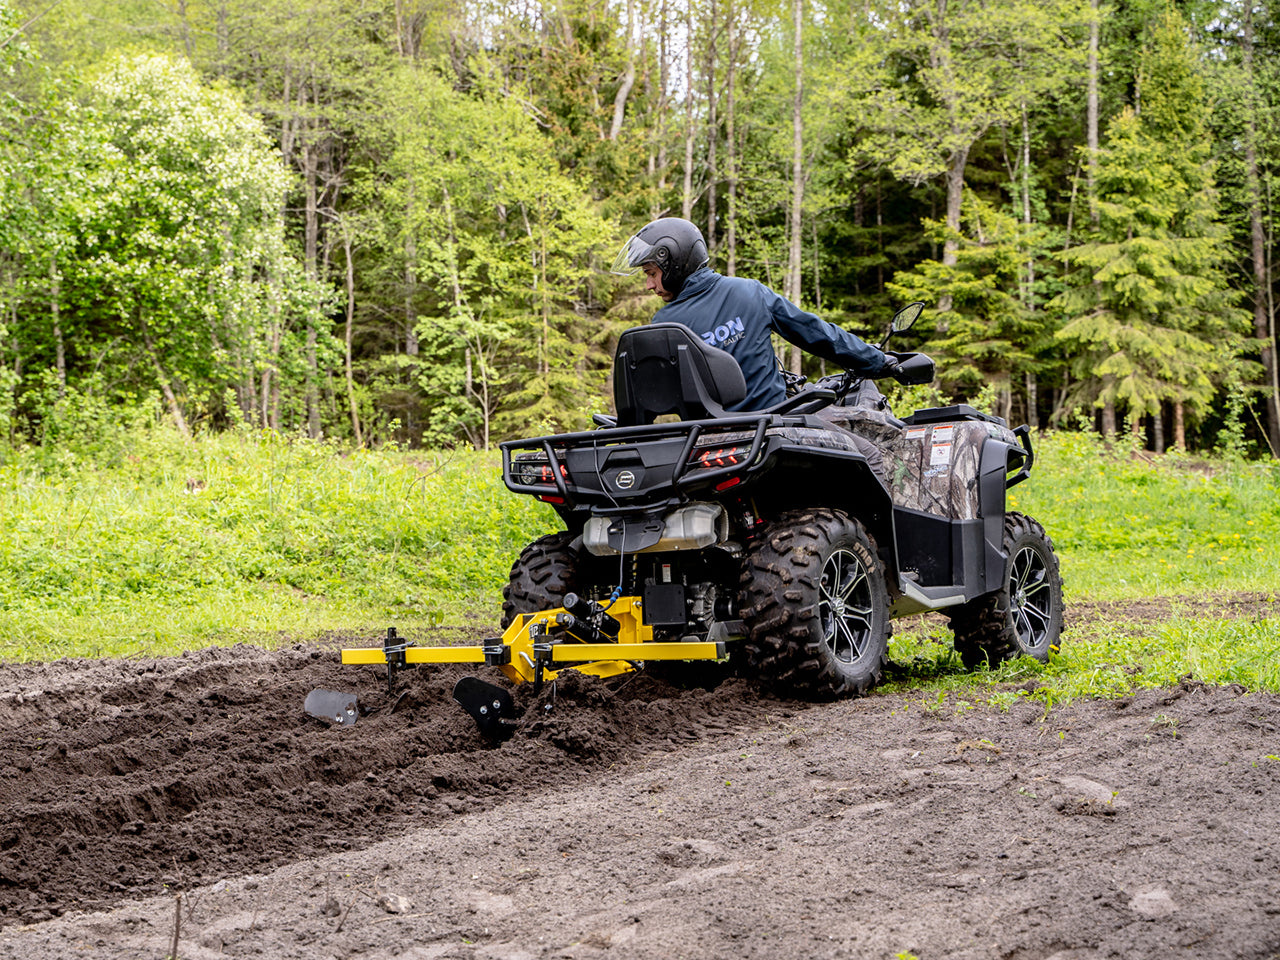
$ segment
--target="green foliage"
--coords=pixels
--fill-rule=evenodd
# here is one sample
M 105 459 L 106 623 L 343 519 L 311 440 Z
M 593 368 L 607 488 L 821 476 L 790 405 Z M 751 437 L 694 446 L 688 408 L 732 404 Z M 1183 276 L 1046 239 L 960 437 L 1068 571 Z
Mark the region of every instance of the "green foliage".
M 1057 433 L 1037 440 L 1037 465 L 1032 481 L 1009 492 L 1009 507 L 1032 514 L 1046 526 L 1061 556 L 1067 596 L 1109 599 L 1180 595 L 1227 589 L 1274 590 L 1280 538 L 1280 474 L 1274 465 L 1229 461 L 1204 461 L 1171 454 L 1153 459 L 1122 445 L 1109 449 L 1097 437 L 1087 434 Z
M 928 341 L 928 350 L 940 354 L 940 376 L 947 391 L 970 399 L 985 387 L 995 386 L 1008 390 L 1015 379 L 1037 366 L 1035 351 L 1045 345 L 1046 333 L 1043 318 L 1035 316 L 1025 305 L 1021 287 L 1025 263 L 1042 252 L 1044 230 L 1025 227 L 971 193 L 966 194 L 961 233 L 952 233 L 941 221 L 925 220 L 926 236 L 940 243 L 951 237 L 956 247 L 957 263 L 950 267 L 937 260 L 925 260 L 909 273 L 899 273 L 887 288 L 900 301 L 950 302 L 951 309 L 935 314 L 934 325 L 945 333 Z
M 55 458 L 42 448 L 12 453 L 0 466 L 0 555 L 8 575 L 0 584 L 0 634 L 10 638 L 0 653 L 6 659 L 172 652 L 208 643 L 306 641 L 329 631 L 374 636 L 392 624 L 406 631 L 442 624 L 496 629 L 501 592 L 511 563 L 527 542 L 560 526 L 550 509 L 503 487 L 496 455 L 464 451 L 355 450 L 243 428 L 186 442 L 167 426 L 140 426 L 107 449 L 89 437 L 64 439 Z M 1274 595 L 1280 536 L 1280 476 L 1273 467 L 1234 461 L 1199 462 L 1171 456 L 1154 463 L 1126 452 L 1110 452 L 1085 434 L 1049 434 L 1038 439 L 1034 479 L 1010 492 L 1010 505 L 1043 521 L 1060 553 L 1068 605 L 1149 597 L 1198 599 L 1240 590 Z M 1046 668 L 1022 660 L 978 681 L 1022 682 L 1031 677 L 1061 698 L 1174 680 L 1181 674 L 1279 689 L 1273 658 L 1276 618 L 1254 622 L 1178 615 L 1177 599 L 1156 599 L 1174 615 L 1158 629 L 1095 620 L 1086 633 L 1069 628 L 1061 657 Z M 891 648 L 900 678 L 961 689 L 976 681 L 962 672 L 945 627 L 902 621 Z
M 60 435 L 46 423 L 51 375 L 54 390 L 118 406 L 125 422 L 134 399 L 165 390 L 171 412 L 182 422 L 209 414 L 222 404 L 224 387 L 256 376 L 259 362 L 269 362 L 267 342 L 287 339 L 281 328 L 291 316 L 317 311 L 327 298 L 322 290 L 308 286 L 288 252 L 278 214 L 288 180 L 261 126 L 227 90 L 203 85 L 189 64 L 153 55 L 113 61 L 89 90 L 87 106 L 51 96 L 30 130 L 32 151 L 25 155 L 0 237 L 14 260 L 9 291 L 13 309 L 23 316 L 13 349 L 30 373 L 15 399 L 29 421 L 31 434 L 49 443 Z
M 630 287 L 603 276 L 599 259 L 645 218 L 688 210 L 711 238 L 714 263 L 781 288 L 787 271 L 796 71 L 791 12 L 786 5 L 694 0 L 679 9 L 624 3 L 449 4 L 273 0 L 175 3 L 67 1 L 7 3 L 0 6 L 7 42 L 0 54 L 0 434 L 6 443 L 55 442 L 44 418 L 65 393 L 116 410 L 121 428 L 160 394 L 172 416 L 220 426 L 244 422 L 355 440 L 479 446 L 536 428 L 576 427 L 605 404 L 608 359 L 619 328 L 652 315 Z M 944 309 L 936 342 L 948 393 L 996 392 L 1000 413 L 1059 423 L 1073 405 L 1116 404 L 1136 416 L 1187 410 L 1194 444 L 1258 451 L 1265 335 L 1249 341 L 1229 290 L 1248 288 L 1265 308 L 1275 291 L 1253 290 L 1250 206 L 1261 198 L 1265 263 L 1273 260 L 1280 38 L 1271 8 L 1248 8 L 1257 52 L 1250 67 L 1239 56 L 1245 7 L 1139 0 L 1101 12 L 1101 115 L 1132 113 L 1133 132 L 1116 120 L 1099 173 L 1098 229 L 1084 141 L 1088 0 L 871 3 L 807 6 L 802 42 L 802 303 L 856 333 L 876 332 L 899 290 L 927 297 Z M 1232 375 L 1243 389 L 1245 417 L 1236 414 Z M 1212 152 L 1227 190 L 1214 194 Z
M 1280 637 L 1280 617 L 1271 616 L 1249 619 L 1199 614 L 1181 615 L 1173 603 L 1173 615 L 1154 624 L 1148 621 L 1131 621 L 1122 616 L 1067 632 L 1060 652 L 1046 665 L 1025 657 L 976 674 L 966 673 L 951 649 L 946 628 L 900 630 L 891 643 L 890 658 L 901 666 L 887 689 L 919 691 L 924 709 L 962 709 L 975 699 L 1006 709 L 1020 702 L 1033 702 L 1045 710 L 1082 698 L 1116 698 L 1144 689 L 1175 686 L 1189 678 L 1213 685 L 1237 684 L 1249 690 L 1280 691 L 1280 670 L 1273 654 Z
M 964 158 L 990 127 L 1013 124 L 1027 104 L 1064 85 L 1079 81 L 1084 64 L 1080 35 L 1090 16 L 1087 3 L 1080 0 L 1010 0 L 995 6 L 979 2 L 886 4 L 879 9 L 881 54 L 866 95 L 864 120 L 873 134 L 859 143 L 858 150 L 884 163 L 895 175 L 916 182 L 939 176 L 958 166 L 963 173 Z
M 1202 414 L 1214 396 L 1248 319 L 1231 305 L 1235 299 L 1222 268 L 1228 256 L 1225 231 L 1217 221 L 1216 198 L 1204 129 L 1199 80 L 1179 17 L 1167 14 L 1143 55 L 1142 88 L 1152 105 L 1140 117 L 1128 109 L 1115 118 L 1098 161 L 1097 191 L 1100 226 L 1093 237 L 1067 251 L 1067 260 L 1077 268 L 1068 288 L 1050 305 L 1064 312 L 1066 321 L 1056 335 L 1071 346 L 1079 399 L 1097 405 L 1116 404 L 1137 417 L 1160 414 L 1162 404 L 1170 401 Z
M 590 288 L 593 250 L 616 239 L 613 231 L 590 209 L 583 187 L 559 171 L 551 147 L 516 97 L 499 88 L 483 60 L 476 60 L 476 88 L 466 95 L 453 90 L 432 70 L 406 64 L 386 79 L 381 98 L 390 109 L 369 131 L 384 146 L 363 173 L 362 188 L 386 215 L 366 222 L 363 235 L 379 247 L 388 283 L 400 283 L 415 312 L 412 327 L 420 353 L 409 365 L 429 412 L 423 436 L 438 443 L 463 440 L 486 449 L 496 432 L 509 437 L 530 419 L 564 427 L 582 426 L 580 411 L 597 395 L 603 372 L 585 373 L 587 358 L 573 306 Z

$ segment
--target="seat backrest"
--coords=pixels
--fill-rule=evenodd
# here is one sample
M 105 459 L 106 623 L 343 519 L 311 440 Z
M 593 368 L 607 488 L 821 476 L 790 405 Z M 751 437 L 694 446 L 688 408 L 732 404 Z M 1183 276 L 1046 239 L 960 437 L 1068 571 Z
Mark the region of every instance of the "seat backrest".
M 743 400 L 746 395 L 745 379 L 736 360 L 727 352 L 708 345 L 688 327 L 678 323 L 655 323 L 626 330 L 620 337 L 614 366 L 614 389 L 619 427 L 652 423 L 657 416 L 673 413 L 683 420 L 709 419 L 725 415 L 725 408 Z

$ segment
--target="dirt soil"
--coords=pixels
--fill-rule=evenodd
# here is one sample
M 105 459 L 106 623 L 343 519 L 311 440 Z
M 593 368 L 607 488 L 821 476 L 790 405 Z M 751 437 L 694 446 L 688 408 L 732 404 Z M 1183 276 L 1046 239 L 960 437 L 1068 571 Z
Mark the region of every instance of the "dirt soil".
M 368 958 L 895 958 L 1268 958 L 1280 954 L 1280 697 L 1186 682 L 1119 701 L 1076 703 L 1049 713 L 1028 702 L 1005 713 L 952 700 L 927 710 L 910 692 L 816 705 L 780 701 L 733 677 L 710 689 L 683 689 L 643 673 L 622 684 L 566 675 L 549 714 L 521 687 L 528 710 L 512 740 L 493 747 L 450 697 L 456 668 L 417 669 L 398 703 L 388 696 L 381 668 L 342 668 L 324 645 L 269 652 L 254 648 L 210 649 L 166 660 L 80 661 L 0 666 L 0 958 L 162 958 L 177 957 Z M 330 726 L 302 713 L 304 695 L 315 686 L 359 692 L 361 717 L 353 726 Z M 1177 603 L 1077 609 L 1076 626 L 1096 618 L 1160 619 Z M 1233 596 L 1209 604 L 1217 615 L 1274 616 L 1265 597 Z

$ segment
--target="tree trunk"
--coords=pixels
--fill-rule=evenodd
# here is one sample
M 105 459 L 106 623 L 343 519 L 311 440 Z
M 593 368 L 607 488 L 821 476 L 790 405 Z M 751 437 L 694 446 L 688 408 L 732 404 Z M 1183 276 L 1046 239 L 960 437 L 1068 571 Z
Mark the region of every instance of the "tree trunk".
M 169 376 L 162 366 L 154 344 L 149 334 L 144 332 L 144 344 L 152 366 L 176 427 L 185 439 L 192 440 L 192 433 L 186 421 L 180 404 L 175 393 Z
M 969 149 L 967 145 L 956 149 L 949 160 L 946 175 L 946 224 L 948 228 L 948 234 L 944 242 L 941 262 L 944 267 L 954 267 L 958 261 L 958 235 L 961 223 L 961 215 L 964 185 L 964 177 Z M 949 293 L 944 293 L 939 300 L 937 309 L 941 314 L 952 310 L 953 298 Z M 948 324 L 944 319 L 938 322 L 938 333 L 946 335 Z
M 60 277 L 57 267 L 56 257 L 50 262 L 50 308 L 55 344 L 55 360 L 59 399 L 66 396 L 66 358 L 64 337 L 60 320 Z
M 813 303 L 815 312 L 821 314 L 823 309 L 821 280 L 821 249 L 819 238 L 817 218 L 813 217 L 811 221 L 813 283 Z
M 876 182 L 876 203 L 877 265 L 876 269 L 877 285 L 877 294 L 883 296 L 885 292 L 884 264 L 885 260 L 883 209 L 883 194 L 881 177 L 877 173 Z
M 794 38 L 793 49 L 794 63 L 792 189 L 792 199 L 789 220 L 789 252 L 786 297 L 799 306 L 801 295 L 802 253 L 802 210 L 804 190 L 803 165 L 803 117 L 802 113 L 803 95 L 803 0 L 792 0 Z M 793 346 L 790 355 L 790 371 L 795 374 L 801 373 L 801 350 Z
M 305 258 L 308 277 L 314 282 L 317 278 L 317 248 L 319 227 L 317 185 L 317 175 L 313 144 L 308 144 L 306 148 L 306 163 Z M 318 358 L 318 332 L 315 320 L 308 314 L 305 353 L 306 367 L 305 399 L 308 434 L 311 439 L 320 439 L 320 421 Z
M 542 321 L 542 340 L 543 344 L 542 353 L 543 359 L 542 374 L 549 376 L 550 366 L 549 350 L 550 330 L 550 297 L 548 288 L 547 267 L 547 245 L 546 241 L 547 233 L 545 226 L 540 223 L 539 238 L 539 246 L 540 254 L 539 261 L 540 309 Z
M 217 7 L 215 26 L 217 57 L 217 70 L 220 75 L 225 76 L 229 67 L 231 46 L 226 3 L 219 3 Z M 283 102 L 288 102 L 286 96 Z
M 727 30 L 728 58 L 726 66 L 726 223 L 725 237 L 726 257 L 726 275 L 736 276 L 737 157 L 736 132 L 736 63 L 738 55 L 738 40 L 736 28 L 736 11 L 732 0 L 727 0 Z
M 307 277 L 314 282 L 318 281 L 319 211 L 319 180 L 317 148 L 318 130 L 309 124 L 301 149 L 304 183 L 305 204 L 304 213 L 304 267 Z M 305 377 L 304 398 L 308 434 L 311 439 L 319 439 L 321 434 L 318 363 L 318 332 L 315 320 L 309 315 L 307 321 L 305 348 Z M 299 88 L 299 112 L 308 109 L 308 86 L 304 81 Z
M 349 411 L 355 443 L 359 446 L 363 443 L 357 403 L 354 387 L 353 362 L 353 339 L 355 296 L 355 287 L 352 243 L 348 229 L 344 229 L 342 235 L 346 264 L 345 277 L 347 298 L 345 316 L 345 351 L 344 362 Z
M 1031 136 L 1027 104 L 1022 102 L 1022 148 L 1021 165 L 1022 169 L 1021 186 L 1023 214 L 1023 222 L 1029 238 L 1032 225 L 1032 214 L 1030 196 Z M 1029 313 L 1034 315 L 1035 307 L 1035 289 L 1036 267 L 1035 260 L 1029 251 L 1026 266 L 1026 278 L 1023 302 Z
M 281 278 L 273 274 L 268 280 L 272 293 L 270 310 L 272 321 L 268 334 L 267 362 L 263 366 L 260 391 L 261 419 L 264 426 L 273 430 L 280 430 L 280 390 L 278 373 L 284 334 L 283 296 L 281 292 Z M 281 131 L 281 154 L 284 162 L 289 165 L 297 163 L 294 151 L 301 114 L 300 110 L 282 118 Z M 293 77 L 286 68 L 282 77 L 282 103 L 289 104 L 292 97 Z M 287 204 L 280 210 L 280 216 L 288 222 L 291 212 Z
M 187 0 L 177 0 L 175 13 L 179 22 L 185 57 L 189 61 L 193 61 L 193 49 L 191 33 L 191 28 L 188 17 Z
M 416 358 L 419 354 L 419 343 L 416 327 L 416 315 L 415 302 L 418 290 L 416 266 L 417 256 L 417 242 L 414 230 L 406 226 L 403 245 L 404 271 L 403 307 L 404 317 L 404 348 L 407 356 Z M 416 200 L 416 190 L 410 183 L 407 187 L 408 194 L 404 211 L 406 225 L 412 222 Z
M 11 347 L 13 354 L 13 366 L 12 370 L 13 382 L 20 382 L 23 370 L 21 346 L 20 340 L 16 334 L 19 328 L 19 322 L 17 298 L 13 298 L 9 308 L 7 331 L 11 339 Z M 4 395 L 6 403 L 5 417 L 8 427 L 8 437 L 10 444 L 15 443 L 17 419 L 13 391 L 9 390 Z M 11 278 L 6 278 L 7 282 L 12 283 Z
M 1086 118 L 1087 160 L 1086 184 L 1091 223 L 1096 228 L 1099 223 L 1099 214 L 1096 201 L 1096 173 L 1099 144 L 1099 103 L 1098 86 L 1099 64 L 1099 35 L 1100 23 L 1099 0 L 1090 0 L 1091 14 L 1087 64 L 1087 114 Z
M 1162 403 L 1152 417 L 1153 447 L 1155 453 L 1162 454 L 1165 452 L 1165 437 L 1163 417 L 1164 411 Z
M 686 78 L 689 85 L 689 91 L 686 97 L 686 119 L 682 203 L 682 217 L 687 220 L 691 220 L 694 202 L 693 185 L 693 175 L 695 132 L 695 115 L 694 102 L 696 98 L 692 96 L 693 58 L 693 42 L 695 22 L 693 13 L 694 7 L 692 3 L 687 7 L 686 28 Z
M 659 88 L 657 100 L 657 152 L 656 161 L 659 195 L 665 195 L 667 188 L 668 159 L 667 154 L 669 111 L 668 107 L 670 100 L 668 93 L 670 70 L 668 59 L 670 46 L 667 26 L 669 9 L 667 0 L 662 0 L 659 29 Z M 660 201 L 655 199 L 651 206 L 651 217 L 656 218 L 661 212 Z
M 1117 418 L 1115 404 L 1111 401 L 1106 401 L 1103 406 L 1101 427 L 1103 436 L 1108 440 L 1114 439 L 1117 432 Z
M 714 254 L 717 247 L 717 195 L 718 159 L 717 155 L 718 137 L 718 99 L 716 95 L 716 13 L 718 4 L 712 0 L 710 7 L 706 68 L 708 121 L 707 134 L 707 164 L 708 168 L 707 187 L 707 229 L 705 238 L 709 254 Z
M 1267 304 L 1268 325 L 1267 340 L 1267 348 L 1270 352 L 1270 402 L 1273 415 L 1272 424 L 1280 423 L 1280 368 L 1280 362 L 1277 357 L 1277 351 L 1280 347 L 1280 342 L 1277 338 L 1276 314 L 1275 305 L 1268 290 Z M 1273 446 L 1273 456 L 1280 457 L 1280 442 Z M 1272 433 L 1274 437 L 1276 430 L 1273 426 Z
M 1177 451 L 1184 454 L 1186 450 L 1185 422 L 1184 409 L 1182 401 L 1174 401 L 1174 446 Z
M 1274 321 L 1268 308 L 1270 284 L 1268 276 L 1262 202 L 1257 156 L 1256 93 L 1253 72 L 1253 42 L 1252 1 L 1245 4 L 1242 52 L 1246 75 L 1248 103 L 1246 115 L 1245 158 L 1251 232 L 1251 251 L 1253 271 L 1254 336 L 1262 342 L 1260 353 L 1266 383 L 1265 418 L 1268 441 L 1273 457 L 1280 457 L 1280 390 L 1277 386 L 1276 342 L 1274 336 Z
M 270 322 L 267 331 L 267 358 L 261 373 L 259 401 L 260 405 L 260 421 L 263 426 L 273 430 L 279 430 L 279 416 L 278 393 L 275 384 L 275 372 L 278 368 L 283 338 L 283 326 L 284 322 L 282 314 L 279 277 L 273 275 L 268 278 L 268 283 L 271 294 L 269 305 Z
M 625 47 L 626 65 L 614 102 L 613 116 L 608 139 L 615 142 L 623 126 L 627 101 L 636 79 L 635 47 L 634 36 L 634 0 L 626 0 L 626 34 Z
M 1066 408 L 1067 399 L 1070 393 L 1069 388 L 1071 382 L 1069 370 L 1063 370 L 1063 382 L 1061 387 L 1051 390 L 1052 406 L 1049 419 L 1049 428 L 1054 429 L 1059 428 L 1068 412 Z

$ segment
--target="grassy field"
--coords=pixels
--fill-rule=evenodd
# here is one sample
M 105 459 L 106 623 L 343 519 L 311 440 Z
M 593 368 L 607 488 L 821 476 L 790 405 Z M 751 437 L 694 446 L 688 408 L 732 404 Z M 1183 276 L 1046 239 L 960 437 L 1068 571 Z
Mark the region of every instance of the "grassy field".
M 1130 450 L 1107 450 L 1095 436 L 1059 433 L 1039 439 L 1033 479 L 1009 492 L 1010 507 L 1031 514 L 1044 523 L 1060 556 L 1067 609 L 1097 609 L 1067 629 L 1060 653 L 1044 666 L 1023 658 L 977 678 L 1034 690 L 1008 689 L 981 695 L 1001 703 L 1032 695 L 1048 704 L 1083 696 L 1119 696 L 1137 688 L 1170 685 L 1189 673 L 1200 681 L 1280 691 L 1280 464 L 1151 455 Z M 937 617 L 901 624 L 889 651 L 903 681 L 939 698 L 964 692 L 976 678 L 963 672 L 950 648 L 950 633 Z M 1258 595 L 1243 618 L 1232 613 L 1226 600 L 1239 593 Z M 1178 601 L 1187 596 L 1200 599 L 1195 605 Z
M 494 621 L 511 561 L 525 540 L 555 526 L 550 508 L 506 493 L 496 454 L 358 451 L 255 433 L 225 434 L 188 444 L 164 432 L 140 434 L 116 462 L 47 465 L 34 456 L 16 457 L 0 467 L 0 656 L 11 659 L 170 653 L 213 643 L 303 641 L 330 631 L 373 635 L 393 624 L 409 629 L 478 616 Z
M 32 451 L 9 454 L 0 465 L 0 658 L 15 660 L 172 653 L 213 643 L 313 640 L 329 632 L 373 638 L 394 623 L 408 636 L 430 625 L 470 622 L 496 626 L 501 590 L 511 562 L 526 541 L 558 527 L 550 509 L 504 490 L 496 453 L 350 450 L 261 433 L 233 432 L 186 443 L 168 432 L 139 431 L 124 449 L 87 459 Z M 1010 492 L 1011 506 L 1040 518 L 1059 548 L 1068 604 L 1248 592 L 1274 596 L 1280 588 L 1280 466 L 1111 452 L 1087 435 L 1060 434 L 1040 438 L 1034 479 Z M 1190 671 L 1201 679 L 1280 689 L 1275 653 L 1280 650 L 1280 616 L 1236 620 L 1175 615 L 1158 624 L 1126 624 L 1123 615 L 1068 631 L 1062 654 L 1046 668 L 1022 662 L 980 679 L 1018 680 L 1034 674 L 1043 699 L 1113 692 L 1137 683 L 1166 683 Z M 909 681 L 933 691 L 974 682 L 953 663 L 946 631 L 935 623 L 907 622 L 898 631 L 891 652 Z

